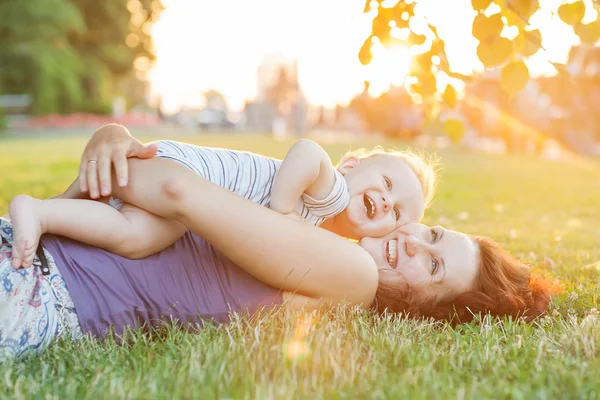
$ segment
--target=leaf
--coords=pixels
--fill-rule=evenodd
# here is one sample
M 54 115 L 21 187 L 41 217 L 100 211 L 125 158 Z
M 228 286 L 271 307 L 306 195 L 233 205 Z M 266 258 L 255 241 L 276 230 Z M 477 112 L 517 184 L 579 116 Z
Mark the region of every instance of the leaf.
M 483 41 L 490 37 L 499 37 L 504 27 L 504 23 L 502 20 L 502 15 L 500 13 L 487 17 L 482 14 L 478 14 L 474 19 L 472 27 L 472 31 L 473 37 L 479 40 L 479 41 Z
M 408 4 L 403 0 L 401 0 L 397 2 L 393 8 L 397 16 L 401 16 L 404 12 L 408 13 L 409 17 L 413 17 L 414 13 L 415 2 Z
M 426 69 L 412 75 L 418 80 L 410 85 L 410 90 L 424 97 L 433 96 L 436 92 L 436 77 L 434 73 L 430 69 Z
M 482 12 L 486 10 L 490 5 L 492 2 L 492 0 L 471 0 L 471 4 L 473 9 L 478 12 Z
M 515 45 L 515 49 L 517 53 L 525 57 L 529 57 L 533 55 L 541 48 L 542 44 L 542 39 L 541 32 L 536 29 L 529 31 L 521 31 L 518 36 L 514 39 L 513 44 Z
M 389 23 L 389 21 L 384 14 L 382 14 L 380 9 L 380 13 L 373 19 L 372 26 L 372 35 L 378 37 L 382 43 L 387 41 L 391 38 L 390 34 L 391 30 Z
M 438 69 L 447 73 L 449 72 L 450 66 L 446 56 L 445 57 L 445 53 L 443 54 L 438 55 L 439 59 L 439 63 L 437 67 Z
M 548 60 L 548 61 L 557 71 L 558 72 L 564 75 L 570 75 L 570 74 L 565 64 L 561 64 L 553 61 Z
M 396 26 L 401 29 L 409 27 L 409 20 L 414 14 L 414 4 L 407 5 L 404 1 L 399 1 L 392 9 L 393 16 L 393 20 L 396 22 Z
M 415 45 L 419 46 L 425 43 L 426 39 L 427 39 L 426 36 L 422 35 L 416 34 L 411 31 L 409 36 L 408 40 L 411 45 Z
M 411 75 L 416 77 L 424 71 L 431 70 L 432 64 L 431 55 L 428 51 L 424 53 L 420 53 L 413 56 L 410 68 Z
M 486 68 L 498 66 L 506 62 L 512 54 L 513 50 L 513 46 L 511 41 L 502 37 L 496 38 L 489 38 L 483 41 L 481 41 L 477 48 L 477 56 Z
M 562 21 L 569 25 L 574 26 L 580 23 L 584 16 L 585 12 L 585 4 L 580 0 L 569 4 L 562 4 L 558 9 L 558 15 Z
M 417 81 L 417 82 L 412 81 L 414 82 L 409 83 L 408 88 L 407 86 L 408 91 L 411 96 L 416 95 L 420 96 L 421 98 L 423 95 L 422 85 Z
M 526 22 L 528 22 L 530 17 L 538 10 L 539 6 L 539 0 L 505 0 L 505 7 L 515 13 Z
M 474 79 L 472 75 L 466 75 L 448 70 L 443 71 L 449 76 L 449 77 L 461 80 L 466 83 L 472 83 Z
M 441 57 L 442 53 L 444 57 L 446 56 L 445 51 L 445 42 L 441 39 L 438 37 L 437 39 L 433 40 L 430 51 L 433 55 L 437 55 Z
M 394 9 L 392 8 L 380 6 L 378 12 L 380 16 L 383 20 L 385 20 L 389 27 L 389 22 L 393 20 L 394 20 L 395 14 Z
M 439 37 L 437 32 L 437 28 L 434 26 L 430 24 L 428 24 L 429 29 L 433 32 L 436 37 Z
M 363 44 L 359 52 L 358 58 L 362 65 L 368 65 L 372 61 L 373 57 L 371 50 L 371 37 L 369 37 Z
M 529 70 L 523 61 L 513 61 L 504 66 L 501 71 L 500 80 L 500 86 L 509 94 L 514 95 L 524 89 L 529 79 Z
M 505 18 L 506 16 L 507 25 L 512 26 L 516 26 L 519 30 L 523 30 L 528 26 L 528 22 L 525 20 L 526 19 L 510 9 L 506 8 L 502 11 Z
M 453 86 L 450 84 L 448 84 L 445 89 L 444 93 L 442 94 L 442 98 L 445 104 L 452 108 L 456 107 L 457 101 L 457 93 Z
M 593 45 L 600 39 L 600 19 L 597 18 L 596 20 L 590 23 L 586 24 L 577 24 L 574 28 L 575 33 L 578 35 L 582 43 Z
M 465 131 L 465 127 L 462 121 L 454 118 L 448 118 L 443 123 L 443 130 L 450 138 L 454 143 L 458 143 L 463 138 Z
M 405 20 L 401 18 L 397 18 L 395 19 L 396 23 L 396 27 L 399 29 L 408 29 L 410 28 L 409 19 Z

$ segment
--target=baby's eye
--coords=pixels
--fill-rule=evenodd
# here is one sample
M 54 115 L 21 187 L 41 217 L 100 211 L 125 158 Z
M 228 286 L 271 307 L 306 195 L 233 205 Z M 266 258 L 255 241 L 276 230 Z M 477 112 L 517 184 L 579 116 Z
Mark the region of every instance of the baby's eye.
M 402 215 L 401 214 L 401 213 L 398 208 L 394 208 L 394 212 L 395 220 L 398 221 L 399 221 Z
M 384 177 L 385 184 L 387 189 L 389 190 L 392 189 L 392 184 L 391 180 L 387 177 Z

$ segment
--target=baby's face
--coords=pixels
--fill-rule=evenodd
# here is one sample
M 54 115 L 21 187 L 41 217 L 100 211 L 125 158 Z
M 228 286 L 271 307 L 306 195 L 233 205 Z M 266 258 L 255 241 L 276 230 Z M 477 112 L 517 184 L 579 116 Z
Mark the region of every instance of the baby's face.
M 425 209 L 424 195 L 420 181 L 414 172 L 405 161 L 398 157 L 387 155 L 378 155 L 362 159 L 352 156 L 345 158 L 337 168 L 344 176 L 349 187 L 350 197 L 349 205 L 339 217 L 343 219 L 344 224 L 348 227 L 348 237 L 356 239 L 367 237 L 380 237 L 389 234 L 399 226 L 420 220 Z

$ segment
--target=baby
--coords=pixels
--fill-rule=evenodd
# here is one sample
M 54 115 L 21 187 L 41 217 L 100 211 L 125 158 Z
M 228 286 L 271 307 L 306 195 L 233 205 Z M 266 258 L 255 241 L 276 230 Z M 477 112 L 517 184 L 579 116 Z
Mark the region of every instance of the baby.
M 391 233 L 396 227 L 420 220 L 434 193 L 436 178 L 435 166 L 410 152 L 386 152 L 381 149 L 350 153 L 335 168 L 325 151 L 315 142 L 303 139 L 292 146 L 283 161 L 248 152 L 203 147 L 171 141 L 158 141 L 158 156 L 181 164 L 214 183 L 262 205 L 284 214 L 297 214 L 305 221 L 351 239 L 382 236 Z M 111 198 L 108 205 L 93 200 L 72 200 L 67 197 L 77 197 L 78 183 L 77 179 L 65 193 L 65 199 L 38 200 L 25 195 L 16 196 L 8 206 L 15 234 L 15 245 L 13 249 L 13 268 L 30 267 L 42 233 L 59 234 L 128 258 L 144 258 L 169 246 L 185 233 L 186 228 L 177 222 L 161 218 L 131 204 L 124 204 L 119 199 Z M 160 173 L 169 173 L 169 162 Z

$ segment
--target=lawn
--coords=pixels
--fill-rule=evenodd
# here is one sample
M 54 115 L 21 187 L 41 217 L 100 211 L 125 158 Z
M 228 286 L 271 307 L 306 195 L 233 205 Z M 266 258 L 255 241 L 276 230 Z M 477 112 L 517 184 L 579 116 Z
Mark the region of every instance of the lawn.
M 498 321 L 485 318 L 481 323 L 455 327 L 388 317 L 381 318 L 364 311 L 338 310 L 323 314 L 296 314 L 277 312 L 252 318 L 235 315 L 231 324 L 189 334 L 172 328 L 151 337 L 135 332 L 123 347 L 111 340 L 56 344 L 41 356 L 5 365 L 0 378 L 0 397 L 7 398 L 326 398 L 480 399 L 485 398 L 520 399 L 600 399 L 600 314 L 597 310 L 600 284 L 600 162 L 578 158 L 552 162 L 535 157 L 482 155 L 456 149 L 439 152 L 445 165 L 440 186 L 431 209 L 426 212 L 425 223 L 492 237 L 514 254 L 561 283 L 565 290 L 555 298 L 549 316 L 529 325 L 507 320 Z M 75 176 L 86 137 L 0 139 L 0 214 L 6 213 L 10 198 L 21 192 L 44 198 L 62 191 Z M 184 138 L 199 144 L 244 149 L 282 158 L 291 142 L 277 142 L 264 137 Z M 335 162 L 350 148 L 349 144 L 323 144 Z M 352 144 L 352 148 L 375 145 L 367 142 Z M 402 147 L 399 142 L 384 145 Z

